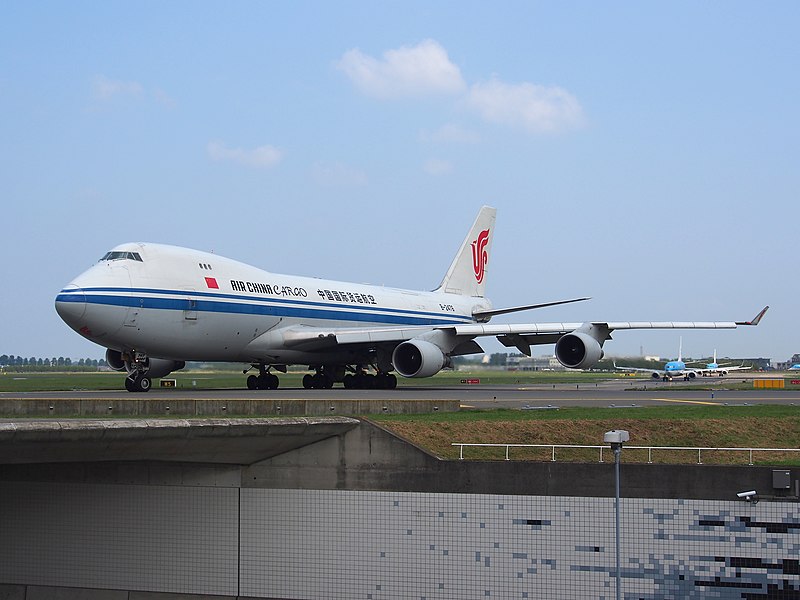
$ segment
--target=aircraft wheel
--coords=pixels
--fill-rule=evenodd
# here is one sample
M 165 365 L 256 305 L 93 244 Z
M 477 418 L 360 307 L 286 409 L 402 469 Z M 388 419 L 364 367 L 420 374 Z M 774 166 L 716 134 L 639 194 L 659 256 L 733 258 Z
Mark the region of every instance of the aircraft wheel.
M 391 374 L 387 374 L 387 376 L 386 381 L 387 385 L 386 389 L 396 389 L 397 385 L 397 377 L 393 374 L 389 373 Z
M 258 377 L 254 375 L 250 375 L 247 379 L 247 388 L 250 390 L 254 390 L 258 389 Z
M 125 380 L 125 387 L 128 392 L 134 392 L 136 391 L 134 382 L 130 377 L 126 377 Z
M 142 392 L 148 392 L 151 388 L 152 383 L 150 378 L 145 376 L 138 376 L 134 382 L 135 391 Z
M 354 389 L 355 386 L 354 377 L 352 374 L 348 374 L 344 376 L 343 380 L 343 384 L 346 389 Z
M 307 374 L 303 376 L 302 380 L 302 384 L 305 389 L 312 389 L 314 386 L 314 380 L 312 375 L 311 374 Z
M 267 377 L 268 385 L 268 389 L 274 389 L 274 390 L 278 389 L 279 385 L 279 379 L 276 375 L 272 374 L 268 374 Z

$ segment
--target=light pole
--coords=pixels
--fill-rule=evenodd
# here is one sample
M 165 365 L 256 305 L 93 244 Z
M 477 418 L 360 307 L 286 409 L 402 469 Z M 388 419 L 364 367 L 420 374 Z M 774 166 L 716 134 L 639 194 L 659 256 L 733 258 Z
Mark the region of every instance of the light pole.
M 620 600 L 621 596 L 620 543 L 620 457 L 623 443 L 629 441 L 630 437 L 628 431 L 624 430 L 613 430 L 604 433 L 604 442 L 609 443 L 614 453 L 615 461 L 615 547 L 616 569 L 616 599 Z

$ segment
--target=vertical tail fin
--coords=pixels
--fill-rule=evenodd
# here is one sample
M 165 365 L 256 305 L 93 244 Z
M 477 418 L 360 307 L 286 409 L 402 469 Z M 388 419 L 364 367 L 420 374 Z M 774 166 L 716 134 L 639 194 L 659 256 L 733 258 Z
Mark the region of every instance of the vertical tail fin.
M 496 209 L 488 206 L 483 206 L 440 285 L 436 291 L 478 297 L 484 297 L 485 286 L 496 215 Z

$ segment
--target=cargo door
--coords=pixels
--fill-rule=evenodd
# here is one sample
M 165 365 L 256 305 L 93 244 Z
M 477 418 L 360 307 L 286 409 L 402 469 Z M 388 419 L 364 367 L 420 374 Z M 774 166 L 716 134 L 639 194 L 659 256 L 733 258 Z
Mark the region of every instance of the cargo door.
M 198 318 L 197 303 L 197 299 L 193 292 L 197 291 L 193 288 L 183 288 L 188 293 L 185 300 L 184 321 L 196 322 Z

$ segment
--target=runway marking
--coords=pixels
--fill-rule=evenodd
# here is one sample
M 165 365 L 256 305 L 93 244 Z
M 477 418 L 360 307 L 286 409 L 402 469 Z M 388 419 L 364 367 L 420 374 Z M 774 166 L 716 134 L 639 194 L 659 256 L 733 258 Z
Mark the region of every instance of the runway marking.
M 653 398 L 654 401 L 659 401 L 677 403 L 684 403 L 705 405 L 718 406 L 722 405 L 718 402 L 714 402 L 695 400 L 669 399 L 661 398 Z

